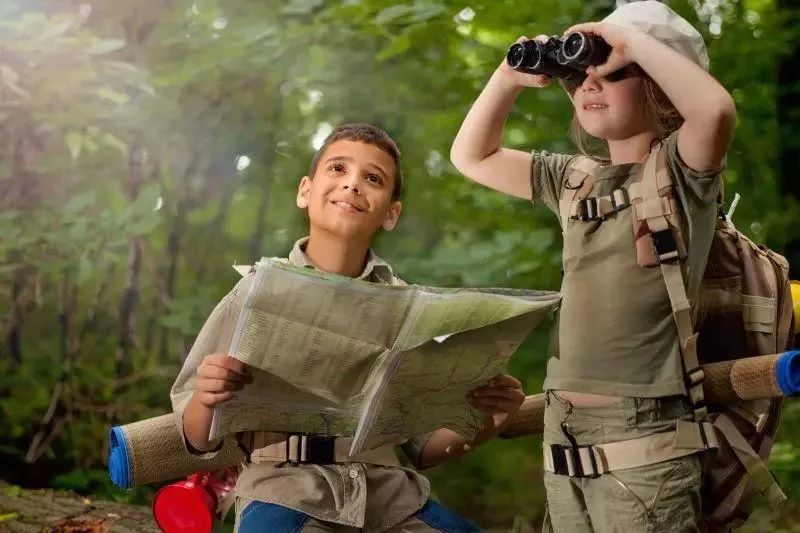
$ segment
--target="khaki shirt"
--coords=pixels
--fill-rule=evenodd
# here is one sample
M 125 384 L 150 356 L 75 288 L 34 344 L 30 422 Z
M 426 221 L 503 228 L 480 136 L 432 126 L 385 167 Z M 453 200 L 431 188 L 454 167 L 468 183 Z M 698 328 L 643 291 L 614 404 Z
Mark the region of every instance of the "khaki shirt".
M 632 209 L 628 208 L 603 221 L 588 222 L 572 221 L 566 225 L 563 255 L 562 305 L 559 313 L 558 352 L 549 359 L 544 388 L 633 397 L 658 397 L 685 394 L 677 333 L 665 284 L 659 268 L 644 268 L 637 265 L 633 232 Z M 720 185 L 720 170 L 698 173 L 686 166 L 677 152 L 677 135 L 673 134 L 665 141 L 666 163 L 676 188 L 688 257 L 683 267 L 688 281 L 687 295 L 692 302 L 701 282 L 716 220 L 716 200 Z M 541 200 L 557 214 L 567 164 L 573 156 L 534 152 L 531 178 L 533 200 Z M 629 185 L 642 163 L 600 167 L 591 196 L 604 196 L 621 187 Z
M 277 463 L 242 464 L 243 469 L 238 478 L 235 493 L 242 510 L 251 499 L 271 503 L 291 508 L 321 520 L 377 532 L 389 529 L 415 513 L 426 503 L 430 492 L 429 481 L 411 468 L 389 467 L 358 463 L 339 465 L 288 465 L 277 468 Z M 198 336 L 171 391 L 171 399 L 178 426 L 183 432 L 182 413 L 193 392 L 196 369 L 204 356 L 213 352 L 227 353 L 234 327 L 252 276 L 247 274 L 223 299 L 212 312 Z M 364 271 L 358 278 L 376 283 L 399 284 L 404 283 L 394 275 L 390 266 L 370 251 Z M 401 447 L 413 465 L 417 465 L 419 454 L 429 435 L 423 435 L 404 443 Z M 293 265 L 311 268 L 315 267 L 303 251 L 307 241 L 305 237 L 296 243 L 288 258 Z M 214 451 L 201 455 L 212 458 Z

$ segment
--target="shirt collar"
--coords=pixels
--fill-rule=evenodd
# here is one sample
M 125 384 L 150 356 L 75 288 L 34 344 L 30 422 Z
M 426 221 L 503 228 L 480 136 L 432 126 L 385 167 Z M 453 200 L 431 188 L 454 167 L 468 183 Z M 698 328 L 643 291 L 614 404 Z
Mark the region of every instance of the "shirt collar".
M 357 279 L 371 281 L 376 281 L 391 284 L 394 277 L 394 274 L 390 265 L 375 254 L 370 247 L 368 250 L 367 261 L 364 269 Z M 316 268 L 313 263 L 304 251 L 310 237 L 306 236 L 296 241 L 288 257 L 290 263 L 296 266 L 312 268 Z

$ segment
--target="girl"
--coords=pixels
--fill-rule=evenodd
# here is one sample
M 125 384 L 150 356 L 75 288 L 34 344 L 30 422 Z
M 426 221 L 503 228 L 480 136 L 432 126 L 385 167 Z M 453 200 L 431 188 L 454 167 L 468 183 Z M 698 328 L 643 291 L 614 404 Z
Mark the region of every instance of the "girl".
M 556 531 L 697 531 L 700 516 L 701 446 L 688 445 L 685 452 L 674 452 L 686 421 L 702 419 L 702 406 L 688 398 L 681 361 L 681 344 L 661 269 L 640 267 L 633 218 L 639 213 L 625 202 L 634 181 L 641 179 L 645 162 L 660 154 L 660 167 L 670 174 L 687 253 L 682 253 L 680 265 L 689 302 L 697 294 L 713 232 L 720 175 L 735 123 L 735 106 L 729 93 L 707 73 L 708 61 L 702 37 L 690 24 L 658 1 L 642 1 L 623 5 L 600 23 L 579 24 L 567 30 L 599 35 L 612 49 L 605 64 L 588 68 L 583 83 L 562 83 L 574 108 L 573 139 L 586 156 L 590 140 L 603 147 L 592 159 L 537 151 L 530 153 L 501 147 L 503 126 L 516 98 L 525 87 L 544 88 L 550 83 L 549 77 L 515 72 L 504 62 L 498 67 L 468 114 L 452 146 L 451 159 L 458 170 L 472 180 L 512 196 L 543 202 L 561 218 L 564 233 L 562 303 L 559 320 L 559 353 L 549 359 L 544 387 L 547 392 L 544 435 L 545 481 L 550 522 Z M 617 198 L 602 214 L 560 208 L 559 201 L 578 190 L 594 198 Z

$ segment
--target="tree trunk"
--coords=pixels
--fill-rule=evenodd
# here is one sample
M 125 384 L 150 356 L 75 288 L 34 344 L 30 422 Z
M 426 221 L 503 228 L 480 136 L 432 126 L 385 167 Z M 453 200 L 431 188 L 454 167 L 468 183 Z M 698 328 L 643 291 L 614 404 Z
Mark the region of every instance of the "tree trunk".
M 37 430 L 29 445 L 25 458 L 26 463 L 33 464 L 45 453 L 50 446 L 61 434 L 72 416 L 72 401 L 70 397 L 69 385 L 71 376 L 74 345 L 71 328 L 75 294 L 68 274 L 64 273 L 60 284 L 59 297 L 59 349 L 60 359 L 59 363 L 61 374 L 53 389 L 48 407 L 40 422 Z
M 109 532 L 120 533 L 159 532 L 149 507 L 138 506 L 102 500 L 94 500 L 69 492 L 49 490 L 23 490 L 0 481 L 0 531 L 14 533 L 38 533 L 44 531 L 56 533 L 101 533 Z
M 257 221 L 249 243 L 249 261 L 255 261 L 261 257 L 263 236 L 266 228 L 266 212 L 269 201 L 271 185 L 274 181 L 274 176 L 276 157 L 276 147 L 281 124 L 283 101 L 281 93 L 284 78 L 280 77 L 275 85 L 271 101 L 275 102 L 273 107 L 271 116 L 268 122 L 271 126 L 269 135 L 263 144 L 265 157 L 263 169 L 263 178 L 261 186 L 261 194 L 257 216 Z
M 139 277 L 142 249 L 142 236 L 132 236 L 128 244 L 128 257 L 124 292 L 121 300 L 118 324 L 118 338 L 115 357 L 115 379 L 120 380 L 128 374 L 132 367 L 130 359 L 134 328 L 136 307 L 139 297 Z M 143 154 L 141 133 L 136 133 L 131 144 L 127 190 L 128 198 L 131 203 L 137 199 L 142 180 L 142 160 Z M 116 416 L 112 416 L 112 423 L 116 421 Z
M 789 44 L 790 49 L 786 55 L 781 56 L 778 71 L 778 102 L 777 106 L 779 127 L 781 132 L 780 139 L 780 152 L 779 177 L 782 194 L 788 194 L 800 202 L 800 181 L 796 178 L 800 170 L 800 101 L 800 72 L 797 67 L 800 63 L 800 44 L 797 39 L 790 39 Z M 800 0 L 777 0 L 778 11 L 786 15 L 790 25 L 795 24 L 800 18 Z M 787 30 L 795 34 L 796 30 L 790 26 Z
M 186 229 L 188 211 L 194 202 L 190 195 L 190 181 L 197 171 L 200 163 L 200 152 L 194 152 L 184 174 L 183 182 L 178 184 L 176 198 L 178 198 L 175 214 L 172 219 L 166 246 L 167 263 L 166 280 L 164 289 L 167 299 L 171 304 L 174 298 L 178 271 L 178 264 L 180 257 L 182 243 Z M 161 339 L 159 351 L 159 361 L 166 361 L 168 357 L 170 336 L 169 328 L 161 328 Z

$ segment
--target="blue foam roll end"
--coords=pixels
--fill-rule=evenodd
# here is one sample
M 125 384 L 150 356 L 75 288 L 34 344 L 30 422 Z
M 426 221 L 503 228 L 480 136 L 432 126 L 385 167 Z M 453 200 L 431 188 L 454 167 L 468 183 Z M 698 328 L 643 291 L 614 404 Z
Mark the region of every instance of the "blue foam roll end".
M 133 483 L 132 476 L 132 471 L 127 439 L 124 432 L 120 426 L 113 426 L 109 432 L 109 452 L 108 467 L 110 476 L 113 483 L 117 486 L 124 489 L 132 488 Z
M 800 350 L 784 352 L 777 362 L 775 369 L 777 384 L 785 396 L 792 396 L 800 394 Z

